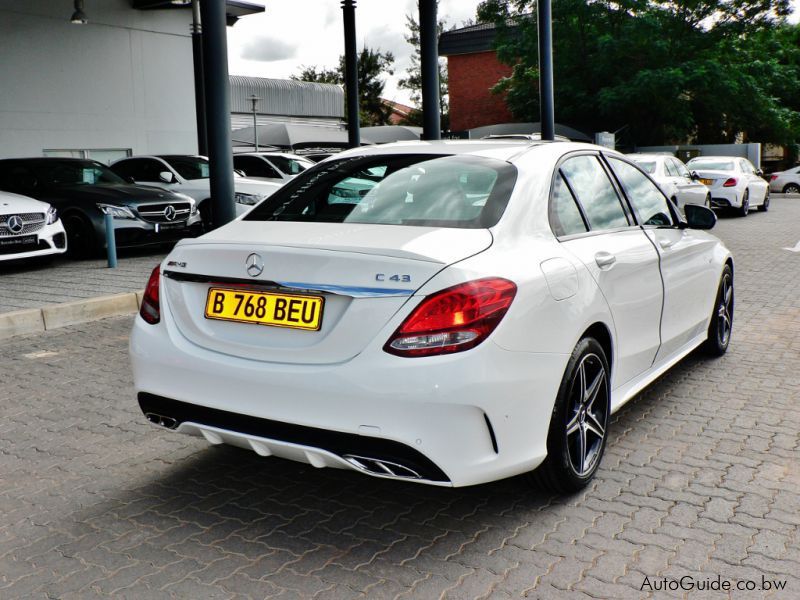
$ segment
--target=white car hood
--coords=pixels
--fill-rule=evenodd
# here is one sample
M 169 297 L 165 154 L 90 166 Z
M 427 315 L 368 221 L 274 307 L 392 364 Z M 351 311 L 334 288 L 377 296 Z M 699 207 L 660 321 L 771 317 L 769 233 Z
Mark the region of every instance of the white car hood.
M 43 202 L 24 196 L 7 192 L 0 192 L 0 214 L 11 214 L 31 212 L 47 212 L 50 206 L 48 203 Z

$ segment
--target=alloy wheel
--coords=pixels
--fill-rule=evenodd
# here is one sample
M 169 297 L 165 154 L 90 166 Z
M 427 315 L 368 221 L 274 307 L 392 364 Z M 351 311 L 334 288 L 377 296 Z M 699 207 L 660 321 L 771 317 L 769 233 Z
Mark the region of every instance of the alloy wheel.
M 730 273 L 726 272 L 723 277 L 719 305 L 717 309 L 717 316 L 718 322 L 717 333 L 720 346 L 726 346 L 729 340 L 732 329 L 733 291 L 732 279 Z
M 608 412 L 608 395 L 607 374 L 602 360 L 595 354 L 587 354 L 582 359 L 576 371 L 571 384 L 569 411 L 566 427 L 567 444 L 571 466 L 576 475 L 585 476 L 593 470 L 601 455 L 606 432 Z
M 795 184 L 789 184 L 784 188 L 783 192 L 789 194 L 795 194 L 800 193 L 800 186 L 799 186 Z

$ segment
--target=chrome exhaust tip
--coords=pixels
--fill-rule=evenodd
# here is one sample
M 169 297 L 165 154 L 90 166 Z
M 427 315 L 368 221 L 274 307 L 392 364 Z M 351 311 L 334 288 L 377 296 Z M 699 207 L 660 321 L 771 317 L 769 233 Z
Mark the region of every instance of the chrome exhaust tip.
M 146 412 L 145 417 L 151 422 L 155 424 L 172 430 L 177 429 L 178 425 L 177 420 L 171 417 L 165 416 L 150 412 Z

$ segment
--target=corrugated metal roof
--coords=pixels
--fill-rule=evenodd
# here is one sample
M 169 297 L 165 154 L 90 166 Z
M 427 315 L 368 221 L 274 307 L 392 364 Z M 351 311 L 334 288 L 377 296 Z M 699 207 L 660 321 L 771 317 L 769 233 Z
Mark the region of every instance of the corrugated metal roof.
M 479 23 L 468 26 L 443 32 L 440 36 L 438 48 L 440 56 L 449 56 L 463 54 L 468 54 L 493 50 L 497 26 L 493 23 Z M 530 12 L 512 17 L 506 21 L 509 35 L 514 36 L 519 35 L 517 28 L 522 21 L 532 18 Z
M 252 113 L 251 103 L 248 99 L 252 94 L 260 98 L 257 105 L 257 113 L 262 114 L 324 118 L 344 118 L 344 91 L 340 85 L 240 76 L 230 76 L 231 94 L 231 112 L 236 113 Z

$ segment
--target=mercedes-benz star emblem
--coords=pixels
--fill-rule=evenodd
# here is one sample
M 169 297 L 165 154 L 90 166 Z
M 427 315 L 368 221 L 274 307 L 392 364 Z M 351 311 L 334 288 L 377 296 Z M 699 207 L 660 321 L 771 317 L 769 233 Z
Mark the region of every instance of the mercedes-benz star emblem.
M 11 233 L 17 234 L 21 232 L 24 227 L 24 223 L 22 219 L 19 215 L 13 215 L 8 218 L 7 222 L 7 226 Z
M 246 270 L 248 274 L 252 277 L 256 277 L 260 275 L 263 271 L 264 267 L 264 263 L 262 258 L 259 254 L 253 253 L 247 257 L 246 262 Z
M 164 216 L 167 221 L 171 221 L 175 219 L 176 215 L 176 211 L 174 207 L 172 205 L 168 205 L 165 209 L 164 212 Z

